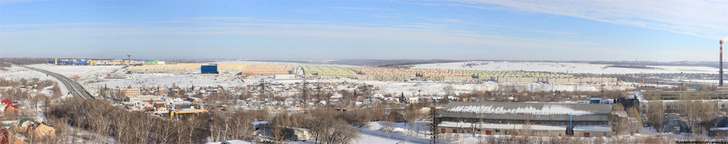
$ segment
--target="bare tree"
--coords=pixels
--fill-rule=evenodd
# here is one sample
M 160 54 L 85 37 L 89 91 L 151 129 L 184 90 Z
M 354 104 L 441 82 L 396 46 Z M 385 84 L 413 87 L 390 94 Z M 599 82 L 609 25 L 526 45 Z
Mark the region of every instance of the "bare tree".
M 665 119 L 665 111 L 663 103 L 659 98 L 654 98 L 648 102 L 648 106 L 646 114 L 647 124 L 651 127 L 655 128 L 656 130 L 660 131 L 662 126 L 666 120 Z
M 291 125 L 291 120 L 290 116 L 286 113 L 278 113 L 271 122 L 272 124 L 273 132 L 273 136 L 276 141 L 282 141 L 286 138 L 291 136 L 288 131 L 288 127 L 292 126 Z
M 344 144 L 348 143 L 353 139 L 355 139 L 359 137 L 359 133 L 358 132 L 355 128 L 351 126 L 346 124 L 347 123 L 342 120 L 336 120 L 330 128 L 331 129 L 327 136 L 325 136 L 326 142 L 326 143 L 331 144 Z
M 713 103 L 695 99 L 696 96 L 693 96 L 685 94 L 681 94 L 679 98 L 678 106 L 678 110 L 677 110 L 680 115 L 681 119 L 685 120 L 690 127 L 694 134 L 703 134 L 704 128 L 701 124 L 709 123 L 716 115 L 717 111 L 717 106 Z

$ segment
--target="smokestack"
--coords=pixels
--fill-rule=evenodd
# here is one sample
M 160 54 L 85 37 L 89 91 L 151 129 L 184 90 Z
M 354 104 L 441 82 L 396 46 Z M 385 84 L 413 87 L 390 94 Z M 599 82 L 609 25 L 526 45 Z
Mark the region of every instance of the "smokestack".
M 723 57 L 723 46 L 724 40 L 725 42 L 728 38 L 728 37 L 726 37 L 720 40 L 720 59 L 719 66 L 720 64 L 719 69 L 720 67 L 719 72 L 719 86 L 723 86 L 723 59 L 722 61 Z

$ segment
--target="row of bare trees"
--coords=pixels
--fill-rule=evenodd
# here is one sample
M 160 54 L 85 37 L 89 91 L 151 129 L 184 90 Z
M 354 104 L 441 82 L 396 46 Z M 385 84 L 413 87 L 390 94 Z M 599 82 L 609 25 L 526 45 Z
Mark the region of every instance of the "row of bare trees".
M 676 112 L 680 115 L 680 119 L 686 122 L 691 128 L 694 134 L 707 134 L 707 129 L 713 127 L 712 121 L 718 114 L 718 105 L 709 101 L 699 100 L 693 96 L 685 94 L 681 94 L 679 98 L 679 102 L 676 103 Z
M 18 64 L 36 64 L 47 63 L 48 61 L 52 61 L 55 59 L 51 58 L 0 58 L 0 63 L 5 62 L 13 63 Z
M 357 129 L 350 125 L 361 125 L 361 124 L 369 121 L 368 117 L 363 120 L 353 120 L 352 116 L 363 113 L 363 111 L 355 111 L 343 112 L 331 110 L 321 109 L 323 110 L 313 110 L 308 114 L 304 114 L 294 115 L 292 116 L 297 117 L 302 120 L 300 120 L 298 125 L 308 129 L 312 132 L 315 138 L 315 143 L 340 144 L 349 143 L 350 141 L 359 137 L 359 134 Z M 353 114 L 347 114 L 349 113 L 355 113 Z
M 587 100 L 594 97 L 606 99 L 614 99 L 626 96 L 629 94 L 625 91 L 615 90 L 589 91 L 541 91 L 537 92 L 525 91 L 511 91 L 507 89 L 499 89 L 494 91 L 472 90 L 470 93 L 462 94 L 463 100 L 467 99 L 469 101 L 514 101 L 508 98 L 513 97 L 515 101 L 523 102 L 528 101 L 551 102 L 558 102 L 568 100 Z M 580 97 L 585 96 L 587 97 Z
M 313 141 L 316 143 L 322 143 L 333 144 L 348 143 L 360 136 L 356 127 L 364 126 L 370 122 L 376 120 L 388 120 L 386 112 L 382 109 L 374 109 L 360 109 L 344 111 L 329 109 L 317 109 L 311 110 L 307 113 L 297 113 L 293 114 L 285 113 L 280 113 L 274 116 L 270 122 L 271 129 L 271 134 L 276 141 L 285 141 L 293 136 L 293 129 L 302 128 L 309 130 L 313 136 Z
M 209 123 L 210 133 L 210 138 L 214 141 L 242 140 L 251 140 L 255 139 L 255 127 L 253 127 L 252 122 L 263 120 L 266 120 L 268 116 L 268 111 L 216 111 L 211 114 Z
M 121 143 L 199 143 L 210 135 L 209 128 L 205 125 L 208 121 L 207 117 L 202 116 L 198 117 L 190 117 L 176 121 L 172 121 L 141 112 L 130 112 L 120 108 L 113 106 L 106 102 L 99 100 L 90 100 L 74 98 L 68 98 L 57 103 L 49 108 L 46 114 L 49 121 L 63 121 L 72 126 L 90 131 L 100 135 L 111 136 Z
M 702 96 L 684 93 L 679 95 L 679 99 L 674 102 L 665 103 L 665 102 L 661 100 L 660 95 L 649 95 L 647 98 L 651 100 L 647 103 L 647 109 L 644 113 L 647 125 L 655 128 L 660 131 L 662 127 L 667 121 L 666 114 L 671 113 L 675 115 L 680 120 L 686 122 L 694 134 L 705 134 L 708 129 L 714 126 L 711 121 L 721 114 L 718 105 L 716 101 L 699 99 L 697 98 Z
M 8 68 L 12 66 L 10 63 L 7 63 L 2 60 L 0 60 L 0 71 L 4 71 L 8 70 Z

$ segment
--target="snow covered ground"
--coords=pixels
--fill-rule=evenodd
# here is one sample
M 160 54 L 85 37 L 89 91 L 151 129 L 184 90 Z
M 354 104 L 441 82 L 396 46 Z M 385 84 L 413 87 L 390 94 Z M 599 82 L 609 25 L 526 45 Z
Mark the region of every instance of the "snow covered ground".
M 419 121 L 411 124 L 402 122 L 395 122 L 377 121 L 375 122 L 371 122 L 362 128 L 360 128 L 360 132 L 363 137 L 357 140 L 359 142 L 369 143 L 369 141 L 378 142 L 382 139 L 386 143 L 394 143 L 398 142 L 413 143 L 429 143 L 429 135 L 426 134 L 429 133 L 429 126 L 427 126 L 428 122 Z
M 46 74 L 28 69 L 21 67 L 16 66 L 12 66 L 6 71 L 0 71 L 0 77 L 2 77 L 8 80 L 15 80 L 26 79 L 37 78 L 40 80 L 51 80 L 57 82 L 58 82 L 59 86 L 63 95 L 68 93 L 68 91 L 65 86 L 52 76 L 47 76 Z
M 220 85 L 224 87 L 235 86 L 242 86 L 244 83 L 234 77 L 230 76 L 218 75 L 198 75 L 186 74 L 182 75 L 166 74 L 132 74 L 127 77 L 127 79 L 107 79 L 101 82 L 87 84 L 87 86 L 91 86 L 92 89 L 99 86 L 103 87 L 105 85 L 108 87 L 125 87 L 129 86 L 136 87 L 155 86 L 166 87 L 172 87 L 172 85 L 183 87 L 190 87 L 193 85 L 197 87 L 202 86 L 216 86 Z
M 225 141 L 226 144 L 251 144 L 251 142 L 240 140 L 232 140 L 228 141 Z M 221 144 L 224 142 L 213 142 L 211 143 L 206 143 L 209 144 Z
M 477 70 L 508 71 L 532 71 L 547 72 L 570 73 L 601 74 L 623 74 L 646 73 L 717 73 L 718 69 L 713 67 L 691 66 L 646 66 L 654 69 L 625 68 L 607 67 L 612 65 L 600 64 L 579 63 L 559 62 L 503 62 L 481 61 L 471 61 L 469 62 L 441 63 L 424 64 L 414 65 L 414 68 L 441 69 Z M 479 64 L 472 66 L 464 66 L 469 63 Z
M 309 65 L 313 65 L 332 66 L 351 67 L 353 66 L 351 65 L 347 65 L 329 64 L 311 64 L 305 63 L 287 62 L 275 62 L 257 61 L 246 61 L 243 60 L 239 61 L 224 61 L 212 62 L 215 63 L 239 63 L 252 65 L 261 64 L 285 64 L 293 66 L 294 68 L 298 66 Z
M 357 144 L 394 144 L 402 142 L 409 143 L 415 143 L 417 142 L 413 142 L 402 140 L 397 139 L 383 136 L 379 136 L 374 134 L 365 133 L 361 133 L 360 137 L 357 139 L 352 140 L 352 142 L 350 143 Z
M 104 76 L 108 73 L 112 72 L 116 70 L 123 71 L 122 66 L 66 66 L 46 64 L 36 64 L 32 65 L 28 65 L 28 66 L 37 68 L 47 70 L 63 75 L 67 77 L 78 76 L 84 79 L 95 77 Z
M 246 78 L 243 83 L 233 74 L 205 75 L 199 74 L 199 71 L 192 71 L 181 74 L 131 74 L 125 79 L 109 79 L 103 78 L 109 73 L 115 73 L 120 74 L 124 69 L 120 66 L 60 66 L 45 64 L 38 64 L 30 66 L 59 73 L 69 77 L 80 76 L 79 82 L 91 93 L 96 93 L 97 89 L 106 85 L 108 87 L 124 87 L 131 86 L 135 88 L 148 86 L 171 87 L 175 85 L 183 87 L 189 87 L 193 85 L 197 87 L 216 86 L 230 87 L 251 85 L 256 83 L 263 79 L 268 82 L 287 83 L 302 82 L 302 79 L 288 80 L 273 80 L 272 77 L 256 77 Z M 452 86 L 455 93 L 463 93 L 470 92 L 474 90 L 496 90 L 500 88 L 507 88 L 511 87 L 522 90 L 539 91 L 598 91 L 597 86 L 587 84 L 583 85 L 566 85 L 550 84 L 528 83 L 506 83 L 486 82 L 479 84 L 473 84 L 434 82 L 395 82 L 373 81 L 360 81 L 352 79 L 342 78 L 344 79 L 325 79 L 307 80 L 310 82 L 344 82 L 342 81 L 365 83 L 379 88 L 378 94 L 400 94 L 404 93 L 405 96 L 428 95 L 445 95 L 444 87 Z M 499 62 L 480 66 L 492 67 L 494 65 L 505 65 L 502 69 L 507 68 L 510 64 L 510 69 L 515 69 L 519 67 L 534 67 L 530 65 L 554 66 L 557 70 L 561 66 L 551 63 L 517 63 Z M 277 64 L 282 64 L 301 65 L 294 63 L 270 62 L 244 61 L 222 61 L 217 63 Z M 440 68 L 447 66 L 457 68 L 464 63 L 446 63 L 442 64 L 429 64 L 420 66 L 434 65 Z M 627 87 L 619 86 L 606 86 L 605 90 L 614 89 L 624 90 Z M 21 76 L 13 76 L 18 72 L 2 73 L 10 77 L 23 77 Z M 571 65 L 590 65 L 586 64 L 571 63 Z M 664 69 L 683 69 L 679 68 L 664 67 Z M 546 69 L 536 69 L 543 72 Z

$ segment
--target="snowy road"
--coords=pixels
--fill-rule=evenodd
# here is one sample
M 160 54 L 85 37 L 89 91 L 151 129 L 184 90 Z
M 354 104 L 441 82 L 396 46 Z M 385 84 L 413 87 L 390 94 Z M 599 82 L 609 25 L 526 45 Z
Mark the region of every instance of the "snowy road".
M 18 66 L 26 68 L 32 70 L 47 74 L 48 75 L 54 77 L 63 83 L 70 93 L 75 97 L 83 98 L 88 99 L 94 99 L 94 97 L 87 92 L 81 85 L 65 76 L 45 70 L 40 69 L 36 68 L 19 65 L 16 66 Z

